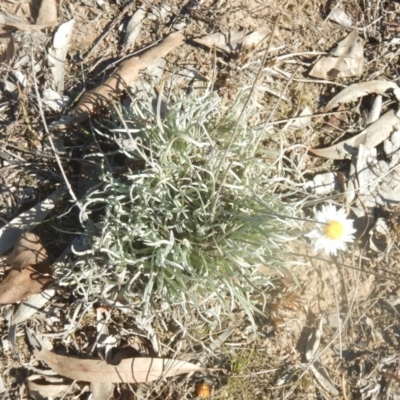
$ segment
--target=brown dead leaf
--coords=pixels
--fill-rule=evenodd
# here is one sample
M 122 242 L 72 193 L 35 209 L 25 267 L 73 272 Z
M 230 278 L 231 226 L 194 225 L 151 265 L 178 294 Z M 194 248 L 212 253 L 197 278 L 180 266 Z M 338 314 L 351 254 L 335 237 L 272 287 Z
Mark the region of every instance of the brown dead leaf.
M 200 44 L 211 48 L 216 47 L 217 49 L 225 51 L 227 53 L 256 46 L 260 43 L 266 39 L 271 32 L 270 28 L 265 26 L 266 27 L 261 27 L 255 31 L 249 34 L 244 30 L 229 32 L 225 34 L 223 33 L 217 33 L 210 35 L 204 36 L 193 41 Z
M 70 387 L 70 383 L 66 383 L 61 380 L 60 379 L 56 380 L 52 377 L 47 377 L 36 374 L 30 376 L 25 380 L 25 384 L 28 390 L 29 395 L 32 399 L 36 400 L 55 397 L 59 395 Z
M 363 46 L 361 39 L 359 38 L 356 30 L 353 30 L 348 36 L 338 43 L 337 47 L 330 52 L 328 56 L 323 57 L 317 61 L 309 73 L 310 76 L 321 79 L 341 78 L 355 76 L 360 76 L 362 73 L 364 63 Z
M 133 57 L 124 61 L 110 77 L 105 83 L 90 91 L 84 94 L 81 100 L 70 115 L 71 119 L 68 121 L 68 125 L 80 123 L 85 120 L 91 115 L 102 110 L 109 104 L 110 100 L 119 96 L 126 90 L 127 86 L 137 78 L 140 71 L 146 68 L 158 58 L 163 57 L 176 47 L 184 43 L 184 37 L 181 33 L 177 32 L 170 35 L 160 43 L 138 57 Z
M 47 252 L 41 243 L 39 237 L 33 233 L 27 232 L 20 235 L 16 242 L 12 251 L 8 256 L 6 261 L 12 268 L 20 271 L 21 270 L 29 266 L 39 266 L 41 268 L 45 267 L 49 265 L 49 260 Z
M 37 360 L 45 362 L 53 371 L 62 376 L 79 381 L 113 383 L 138 383 L 154 381 L 158 379 L 196 371 L 205 371 L 202 367 L 183 361 L 168 359 L 143 357 L 126 359 L 122 360 L 118 365 L 111 365 L 102 360 L 83 359 L 56 354 L 43 348 L 39 350 L 36 347 L 34 354 Z
M 41 292 L 53 282 L 53 278 L 49 275 L 44 275 L 37 270 L 32 265 L 21 271 L 15 269 L 11 269 L 5 279 L 0 284 L 0 305 L 12 304 L 22 300 L 31 295 Z
M 310 149 L 309 151 L 315 155 L 326 158 L 333 159 L 343 159 L 347 158 L 351 155 L 356 154 L 361 143 L 368 148 L 373 148 L 388 138 L 389 138 L 392 133 L 400 128 L 400 119 L 393 110 L 391 110 L 385 114 L 357 135 L 347 140 L 338 143 L 327 148 L 319 149 Z
M 53 26 L 57 24 L 57 5 L 56 0 L 42 0 L 41 3 L 37 20 L 36 21 L 36 25 L 49 26 Z
M 13 250 L 7 258 L 7 261 L 12 267 L 8 274 L 0 284 L 0 305 L 11 304 L 22 300 L 31 295 L 41 292 L 53 282 L 52 269 L 50 266 L 49 259 L 46 251 L 35 234 L 27 232 L 21 235 L 15 245 Z
M 386 96 L 391 92 L 394 92 L 395 96 L 398 97 L 399 88 L 395 82 L 380 80 L 375 80 L 371 81 L 353 84 L 349 86 L 340 92 L 331 99 L 324 109 L 325 112 L 328 112 L 332 109 L 338 106 L 339 104 L 357 100 L 359 98 L 373 93 L 376 94 Z

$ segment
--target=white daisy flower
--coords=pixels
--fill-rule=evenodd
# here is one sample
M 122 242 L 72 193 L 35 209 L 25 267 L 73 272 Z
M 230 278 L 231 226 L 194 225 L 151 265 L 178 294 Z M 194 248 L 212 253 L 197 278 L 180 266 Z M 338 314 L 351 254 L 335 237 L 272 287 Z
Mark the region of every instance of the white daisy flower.
M 336 255 L 338 250 L 346 250 L 346 242 L 349 243 L 353 242 L 355 238 L 353 234 L 357 231 L 353 227 L 353 220 L 347 219 L 344 209 L 337 210 L 335 206 L 331 205 L 322 206 L 322 211 L 315 211 L 315 217 L 319 226 L 314 230 L 305 236 L 309 237 L 314 240 L 315 250 L 324 250 L 327 255 Z

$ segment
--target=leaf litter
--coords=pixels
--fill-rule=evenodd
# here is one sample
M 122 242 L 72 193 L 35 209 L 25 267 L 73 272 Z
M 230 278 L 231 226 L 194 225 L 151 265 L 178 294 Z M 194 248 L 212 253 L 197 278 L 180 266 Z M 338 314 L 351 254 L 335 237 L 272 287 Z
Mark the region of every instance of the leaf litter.
M 311 77 L 322 79 L 343 78 L 347 77 L 360 76 L 363 71 L 364 60 L 363 49 L 363 45 L 356 30 L 353 30 L 346 38 L 339 42 L 336 48 L 329 52 L 329 56 L 324 56 L 319 60 L 315 64 L 309 73 Z
M 318 156 L 338 160 L 348 158 L 357 153 L 358 149 L 361 144 L 367 147 L 375 147 L 391 136 L 391 134 L 398 130 L 400 122 L 400 118 L 395 111 L 390 110 L 377 120 L 359 133 L 351 138 L 326 148 L 320 149 L 309 149 L 310 152 Z
M 32 352 L 37 360 L 45 362 L 53 371 L 62 376 L 80 381 L 107 383 L 136 383 L 149 382 L 181 374 L 198 371 L 203 371 L 203 368 L 194 364 L 187 362 L 170 359 L 141 357 L 121 360 L 121 362 L 117 365 L 108 364 L 102 360 L 83 359 L 61 355 L 55 353 L 42 348 L 43 349 L 36 349 Z
M 54 88 L 61 96 L 64 92 L 64 87 L 65 65 L 67 55 L 73 31 L 75 20 L 71 20 L 60 25 L 54 35 L 53 44 L 50 48 L 48 52 L 48 59 L 52 74 L 54 82 Z
M 0 284 L 0 305 L 12 304 L 22 300 L 31 295 L 39 293 L 48 287 L 54 281 L 52 268 L 51 268 L 48 256 L 46 251 L 40 242 L 40 239 L 34 234 L 28 232 L 20 236 L 15 245 L 13 250 L 7 258 L 7 263 L 12 267 L 5 278 Z
M 212 48 L 216 47 L 217 49 L 225 52 L 228 54 L 239 51 L 241 49 L 257 48 L 258 52 L 261 50 L 261 44 L 266 44 L 271 33 L 271 29 L 266 26 L 257 29 L 249 34 L 247 30 L 231 31 L 225 34 L 223 33 L 217 33 L 195 39 L 193 40 L 197 43 Z
M 62 394 L 67 391 L 71 384 L 68 382 L 64 382 L 63 379 L 39 375 L 40 374 L 33 374 L 25 379 L 25 385 L 28 391 L 30 397 L 34 400 L 42 400 L 48 398 L 53 398 Z
M 374 81 L 362 82 L 353 84 L 349 86 L 340 92 L 330 100 L 323 110 L 326 112 L 328 112 L 341 104 L 350 102 L 355 101 L 361 97 L 366 96 L 370 94 L 375 94 L 385 96 L 389 96 L 392 92 L 398 101 L 400 101 L 400 90 L 398 86 L 395 82 L 379 80 L 372 80 Z
M 80 123 L 84 121 L 92 115 L 106 108 L 110 101 L 116 98 L 126 91 L 127 87 L 137 78 L 140 71 L 146 68 L 157 59 L 166 55 L 174 48 L 183 44 L 184 40 L 184 36 L 180 33 L 173 33 L 166 38 L 159 44 L 155 46 L 138 57 L 132 57 L 122 62 L 114 73 L 107 79 L 105 83 L 90 91 L 84 94 L 82 98 L 74 109 L 67 118 L 67 124 L 72 125 Z
M 350 141 L 350 147 L 352 147 L 351 151 L 349 152 L 346 151 L 347 146 L 342 143 L 344 150 L 343 154 L 347 157 L 353 157 L 353 163 L 360 159 L 359 164 L 357 168 L 357 174 L 359 174 L 362 181 L 367 183 L 367 185 L 372 186 L 368 183 L 370 178 L 365 178 L 361 175 L 366 172 L 361 172 L 367 168 L 369 169 L 377 165 L 386 172 L 388 179 L 387 184 L 391 180 L 392 176 L 391 175 L 392 171 L 390 170 L 396 168 L 396 164 L 395 157 L 393 158 L 394 154 L 391 153 L 396 153 L 396 147 L 394 143 L 394 139 L 392 142 L 392 137 L 396 130 L 393 130 L 393 126 L 397 125 L 390 126 L 393 121 L 396 121 L 391 117 L 387 120 L 383 117 L 391 111 L 386 108 L 383 112 L 383 116 L 378 115 L 373 117 L 371 112 L 368 117 L 369 117 L 368 122 L 366 121 L 365 125 L 360 127 L 356 132 L 366 133 L 367 129 L 375 122 L 381 120 L 379 124 L 374 126 L 375 130 L 383 129 L 384 136 L 389 136 L 384 143 L 388 143 L 389 140 L 392 144 L 392 152 L 388 150 L 385 154 L 389 155 L 387 161 L 386 159 L 387 165 L 382 163 L 376 164 L 372 163 L 380 153 L 375 153 L 365 149 L 365 145 L 364 138 L 359 144 L 359 139 L 353 139 L 353 143 Z M 330 109 L 329 111 L 334 109 L 339 106 L 347 103 L 351 101 L 356 101 L 362 98 L 371 94 L 375 94 L 382 95 L 386 99 L 393 98 L 392 93 L 397 87 L 393 84 L 388 84 L 386 83 L 378 85 L 378 89 L 372 87 L 372 85 L 366 85 L 367 87 L 365 91 L 365 85 L 363 88 L 362 84 L 367 82 L 360 82 L 354 85 L 360 85 L 352 87 L 351 92 L 353 93 L 347 94 L 343 91 L 341 98 L 334 97 L 329 104 Z M 332 58 L 341 58 L 344 63 L 342 69 L 344 74 L 348 73 L 350 72 L 345 72 L 347 67 L 349 71 L 358 71 L 357 66 L 360 62 L 360 58 L 358 56 L 358 61 L 352 60 L 352 63 L 350 63 L 351 68 L 346 64 L 348 60 L 346 60 L 346 54 L 350 51 L 348 47 L 345 52 L 343 52 L 344 56 L 340 54 Z M 304 115 L 301 122 L 305 121 L 308 123 L 302 124 L 300 123 L 295 127 L 297 131 L 296 134 L 299 139 L 302 131 L 302 130 L 306 130 L 310 131 L 313 127 L 314 118 L 313 117 L 310 125 L 309 118 L 304 118 Z M 370 146 L 376 146 L 378 141 L 377 134 L 374 134 L 372 127 L 369 131 L 367 143 Z M 156 29 L 162 29 L 162 25 L 168 21 L 168 16 L 169 18 L 171 14 L 169 10 L 163 17 L 163 19 L 158 18 L 157 22 L 158 28 Z M 339 60 L 333 60 L 329 62 L 326 68 L 322 73 L 328 76 L 329 71 L 332 71 L 332 69 L 337 69 L 336 64 L 330 64 Z M 309 114 L 305 113 L 307 115 L 312 114 L 311 110 L 315 110 L 317 107 L 316 103 L 311 102 L 308 104 L 302 104 L 302 107 L 297 110 L 304 110 L 306 105 L 307 105 L 310 112 Z M 270 64 L 268 64 L 268 74 L 274 74 L 274 61 L 269 59 Z M 243 44 L 239 39 L 234 45 L 235 49 L 240 49 Z M 307 143 L 307 135 L 298 140 L 302 144 Z M 290 23 L 292 28 L 296 23 L 296 18 L 291 18 Z M 251 28 L 250 26 L 247 31 L 243 33 L 243 31 L 239 31 L 242 35 L 247 32 L 251 32 L 254 28 L 254 24 Z M 340 192 L 342 190 L 337 188 L 341 186 L 336 184 L 330 188 L 334 189 Z M 262 345 L 268 346 L 273 339 L 269 340 L 271 341 L 266 340 Z M 365 376 L 360 378 L 360 382 L 367 382 L 367 378 Z M 346 129 L 347 124 L 341 125 L 343 126 L 338 125 L 339 129 Z M 284 351 L 279 347 L 275 347 L 270 353 L 273 354 L 278 348 L 282 350 L 279 351 Z M 350 84 L 349 88 L 352 86 L 351 83 L 354 80 L 348 80 L 344 83 Z M 316 386 L 323 386 L 317 377 L 315 382 L 319 382 Z M 375 175 L 375 180 L 378 179 L 382 182 L 382 175 L 379 179 L 379 175 Z M 390 366 L 390 361 L 386 361 L 385 368 L 389 368 L 387 367 Z M 367 196 L 366 192 L 361 193 L 364 200 L 366 195 Z M 302 76 L 295 76 L 294 80 L 295 79 L 302 79 Z M 231 31 L 228 29 L 221 29 L 221 31 L 227 32 Z M 143 36 L 147 34 L 145 32 L 141 32 L 141 40 Z M 309 30 L 313 29 L 311 24 L 306 26 L 310 29 Z M 7 61 L 11 61 L 12 57 L 7 56 Z M 229 43 L 225 40 L 225 46 L 229 47 Z M 307 59 L 300 59 L 301 62 L 307 62 Z M 330 391 L 327 389 L 323 389 L 319 389 L 322 393 L 325 390 Z M 388 148 L 391 146 L 388 144 L 383 144 Z M 278 397 L 284 392 L 284 388 L 281 393 L 280 391 Z M 372 172 L 374 173 L 378 172 L 376 168 Z M 336 169 L 335 173 L 331 173 L 336 178 Z M 260 345 L 260 351 L 264 348 Z M 355 383 L 353 387 L 354 388 L 358 386 Z M 307 17 L 307 24 L 309 24 L 309 20 Z M 233 55 L 232 51 L 229 49 L 231 55 Z M 289 101 L 288 102 L 290 105 L 290 97 L 288 96 Z M 324 36 L 325 31 L 321 31 L 323 32 L 322 36 Z M 343 83 L 339 78 L 338 82 Z M 176 9 L 172 12 L 176 14 Z M 265 20 L 261 22 L 265 25 Z M 364 69 L 369 67 L 364 65 Z M 349 112 L 345 114 L 349 117 Z M 218 35 L 219 29 L 216 29 Z M 34 29 L 36 28 L 30 28 L 27 30 Z M 267 355 L 266 359 L 270 360 Z M 342 31 L 338 34 L 342 35 Z M 68 64 L 68 56 L 66 59 Z M 315 146 L 311 146 L 311 147 L 315 149 Z M 375 329 L 370 327 L 369 325 L 369 329 Z M 286 329 L 286 333 L 290 330 Z M 236 398 L 244 398 L 239 396 Z M 59 91 L 59 86 L 56 90 Z M 331 194 L 331 191 L 326 192 Z M 325 334 L 327 333 L 324 327 Z M 324 366 L 327 363 L 323 362 Z M 324 134 L 322 133 L 319 135 L 321 136 Z M 328 79 L 326 78 L 319 78 L 322 79 Z M 196 35 L 197 38 L 200 35 Z M 29 87 L 29 82 L 27 82 L 27 83 Z M 224 85 L 227 82 L 223 82 Z M 394 97 L 397 97 L 395 93 Z M 342 109 L 337 111 L 343 111 Z M 299 115 L 296 112 L 295 115 Z M 356 187 L 354 190 L 358 190 Z M 294 349 L 294 346 L 290 348 Z M 347 389 L 352 386 L 348 386 Z M 370 69 L 368 72 L 371 73 Z M 343 149 L 339 150 L 342 152 Z M 332 165 L 330 164 L 324 164 L 327 165 Z M 224 45 L 221 41 L 223 47 Z M 388 82 L 387 80 L 383 82 Z M 349 183 L 352 181 L 350 179 Z M 290 361 L 290 356 L 288 358 Z M 35 21 L 38 23 L 38 20 Z M 281 397 L 283 398 L 283 394 Z M 383 120 L 380 119 L 384 118 Z M 389 163 L 393 162 L 392 164 Z M 389 164 L 391 165 L 388 167 Z M 21 23 L 21 21 L 18 22 Z M 61 80 L 58 81 L 61 82 Z M 328 111 L 328 109 L 325 110 Z M 395 191 L 392 192 L 395 193 Z M 396 201 L 396 199 L 393 200 Z M 359 374 L 362 375 L 362 373 Z
M 8 13 L 2 13 L 0 9 L 0 26 L 8 27 L 12 27 L 24 31 L 38 31 L 53 27 L 57 24 L 57 5 L 56 0 L 42 0 L 39 10 L 38 17 L 35 24 L 30 24 L 22 22 L 20 18 Z

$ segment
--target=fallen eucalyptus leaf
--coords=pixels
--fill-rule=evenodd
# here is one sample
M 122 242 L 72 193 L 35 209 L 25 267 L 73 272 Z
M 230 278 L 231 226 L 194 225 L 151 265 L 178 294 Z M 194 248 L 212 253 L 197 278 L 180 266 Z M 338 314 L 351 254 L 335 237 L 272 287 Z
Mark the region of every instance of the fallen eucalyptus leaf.
M 19 304 L 17 308 L 14 312 L 11 319 L 11 325 L 17 325 L 33 316 L 36 312 L 42 308 L 55 294 L 55 289 L 47 289 L 43 291 L 43 292 L 29 296 L 28 298 Z
M 235 31 L 226 33 L 217 33 L 210 35 L 201 37 L 197 39 L 194 39 L 195 42 L 200 44 L 211 48 L 215 47 L 228 53 L 236 51 L 258 45 L 260 43 L 265 39 L 266 39 L 271 32 L 270 28 L 265 26 L 266 27 L 261 27 L 255 31 L 249 34 L 246 34 L 246 30 Z
M 387 96 L 390 92 L 394 92 L 395 96 L 399 98 L 398 94 L 400 89 L 395 82 L 380 80 L 375 80 L 371 81 L 358 83 L 353 84 L 344 89 L 331 99 L 324 109 L 325 112 L 328 112 L 339 105 L 339 104 L 354 101 L 361 97 L 374 93 L 380 95 Z
M 76 124 L 85 120 L 91 115 L 105 108 L 112 99 L 117 97 L 125 91 L 128 85 L 137 78 L 140 71 L 146 68 L 157 59 L 166 55 L 176 47 L 184 43 L 184 37 L 181 33 L 177 32 L 171 34 L 160 43 L 138 57 L 133 57 L 122 62 L 115 72 L 107 79 L 105 83 L 90 91 L 84 94 L 82 98 L 70 115 L 71 119 L 67 120 L 69 124 Z M 60 125 L 58 128 L 62 128 Z
M 37 360 L 45 362 L 53 371 L 62 376 L 79 381 L 111 383 L 137 383 L 154 381 L 159 379 L 192 372 L 201 371 L 205 369 L 191 363 L 171 359 L 153 358 L 144 357 L 125 359 L 121 361 L 118 365 L 111 365 L 102 360 L 84 359 L 56 354 L 47 350 L 34 348 L 34 354 Z
M 31 399 L 38 400 L 42 400 L 55 397 L 59 395 L 70 387 L 70 383 L 65 383 L 61 380 L 36 374 L 34 374 L 25 379 L 25 384 L 28 390 L 29 395 Z
M 36 24 L 37 25 L 43 25 L 52 26 L 57 24 L 57 4 L 55 0 L 41 0 L 41 3 Z
M 13 247 L 16 241 L 21 234 L 36 227 L 43 219 L 45 219 L 61 198 L 66 188 L 63 187 L 58 189 L 52 193 L 44 200 L 33 207 L 29 210 L 21 214 L 6 225 L 0 229 L 0 254 L 2 254 Z
M 5 278 L 0 284 L 0 305 L 11 304 L 22 300 L 31 295 L 38 293 L 42 291 L 53 282 L 52 271 L 46 251 L 41 244 L 38 237 L 34 234 L 29 232 L 22 235 L 17 241 L 12 253 L 8 256 L 7 261 L 12 267 Z
M 60 94 L 64 94 L 64 85 L 65 63 L 70 41 L 72 35 L 74 24 L 74 20 L 71 20 L 60 25 L 54 35 L 53 46 L 49 48 L 48 55 L 48 60 L 53 77 L 56 91 Z
M 49 274 L 45 274 L 36 269 L 32 265 L 20 271 L 11 269 L 5 279 L 0 284 L 0 305 L 12 304 L 22 300 L 31 295 L 42 291 L 53 282 L 53 278 Z
M 336 8 L 329 14 L 329 20 L 333 21 L 345 27 L 351 27 L 352 25 L 352 20 L 343 10 Z
M 16 242 L 12 251 L 7 257 L 6 262 L 15 269 L 20 271 L 25 268 L 29 266 L 34 266 L 39 265 L 45 267 L 49 265 L 49 260 L 47 252 L 41 243 L 39 237 L 33 233 L 27 232 L 20 235 L 20 236 Z
M 363 45 L 356 30 L 353 30 L 348 36 L 338 43 L 337 47 L 329 53 L 329 55 L 321 58 L 317 61 L 309 73 L 310 76 L 321 79 L 341 78 L 355 76 L 360 76 L 362 73 L 364 62 L 363 49 Z
M 399 145 L 396 143 L 400 134 L 400 130 L 395 132 L 391 136 L 391 140 L 394 152 L 389 158 L 391 160 L 377 158 L 377 148 L 370 148 L 360 145 L 357 154 L 353 156 L 352 167 L 355 163 L 355 170 L 351 173 L 349 181 L 349 189 L 353 192 L 357 189 L 358 198 L 362 200 L 362 207 L 368 209 L 382 207 L 386 209 L 396 204 L 400 204 L 400 171 L 399 164 L 400 158 Z M 350 184 L 353 180 L 357 180 L 357 185 L 350 188 Z M 357 179 L 351 179 L 353 177 Z
M 400 128 L 400 119 L 393 110 L 390 110 L 376 121 L 354 137 L 336 144 L 327 148 L 319 149 L 310 149 L 309 151 L 315 155 L 326 158 L 333 159 L 343 159 L 347 158 L 351 155 L 356 154 L 360 145 L 362 144 L 369 148 L 375 147 L 386 139 L 390 137 L 391 134 Z
M 55 290 L 50 288 L 45 290 L 40 293 L 29 296 L 25 301 L 21 302 L 18 307 L 15 311 L 11 319 L 11 327 L 15 326 L 29 318 L 33 315 L 47 303 L 55 294 Z M 68 261 L 68 256 L 71 252 L 72 246 L 81 250 L 89 248 L 89 244 L 83 241 L 87 238 L 84 236 L 75 238 L 72 242 L 57 259 L 52 265 L 52 268 L 56 270 L 60 267 L 61 264 L 66 264 Z

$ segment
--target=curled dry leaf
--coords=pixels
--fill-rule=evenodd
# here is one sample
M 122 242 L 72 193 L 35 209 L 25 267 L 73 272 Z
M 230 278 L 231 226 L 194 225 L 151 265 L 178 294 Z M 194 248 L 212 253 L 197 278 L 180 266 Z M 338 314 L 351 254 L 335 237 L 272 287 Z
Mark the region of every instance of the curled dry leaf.
M 12 251 L 7 258 L 6 262 L 14 269 L 21 271 L 21 270 L 30 266 L 35 266 L 44 267 L 49 265 L 49 260 L 47 252 L 41 243 L 39 237 L 33 233 L 27 232 L 20 235 L 16 242 Z
M 52 283 L 53 279 L 50 275 L 41 273 L 30 265 L 29 267 L 21 271 L 11 269 L 5 279 L 0 284 L 0 305 L 12 304 L 22 300 L 31 295 L 42 291 Z
M 257 45 L 263 41 L 268 37 L 271 32 L 270 27 L 262 27 L 257 30 L 249 34 L 246 34 L 246 30 L 235 31 L 226 33 L 217 33 L 199 38 L 194 40 L 195 42 L 200 44 L 211 48 L 215 47 L 228 53 L 242 49 L 248 48 Z
M 53 282 L 52 271 L 47 254 L 36 235 L 28 232 L 24 234 L 18 239 L 13 251 L 8 257 L 7 261 L 12 267 L 8 274 L 0 284 L 0 305 L 11 304 L 22 300 L 31 295 L 41 292 Z
M 144 357 L 124 359 L 117 365 L 107 364 L 104 360 L 83 359 L 56 354 L 43 348 L 40 349 L 36 348 L 34 354 L 37 360 L 45 362 L 53 371 L 62 376 L 79 381 L 111 383 L 136 383 L 149 382 L 164 378 L 186 373 L 200 371 L 204 371 L 204 369 L 192 363 L 172 359 L 152 358 Z
M 361 76 L 364 63 L 363 49 L 363 45 L 360 38 L 359 38 L 356 30 L 353 30 L 346 38 L 339 42 L 336 48 L 329 53 L 329 56 L 325 56 L 318 60 L 309 73 L 310 76 L 322 79 L 329 79 L 342 77 Z
M 352 20 L 343 10 L 336 8 L 329 14 L 328 19 L 337 23 L 345 27 L 351 27 L 352 25 Z
M 55 34 L 54 33 L 53 45 L 48 52 L 48 58 L 55 85 L 55 88 L 59 94 L 64 93 L 64 84 L 65 66 L 65 62 L 69 46 L 73 31 L 74 23 L 74 19 L 64 23 L 59 26 Z
M 140 70 L 147 68 L 153 62 L 157 59 L 166 55 L 174 48 L 184 43 L 184 37 L 181 33 L 177 32 L 170 35 L 160 43 L 138 57 L 133 57 L 124 61 L 110 77 L 105 83 L 90 91 L 84 94 L 81 100 L 69 116 L 68 125 L 80 123 L 85 120 L 91 115 L 102 110 L 107 106 L 111 99 L 118 97 L 126 90 L 127 86 L 137 78 Z
M 51 398 L 55 397 L 59 395 L 70 387 L 70 383 L 66 383 L 59 379 L 55 380 L 54 378 L 48 377 L 43 376 L 35 374 L 30 376 L 25 380 L 25 384 L 28 390 L 30 397 L 35 400 L 40 400 L 46 398 Z
M 319 149 L 310 149 L 309 151 L 315 155 L 326 158 L 333 159 L 343 159 L 347 158 L 351 155 L 356 154 L 360 145 L 362 144 L 369 148 L 373 148 L 391 136 L 390 135 L 400 128 L 400 119 L 392 109 L 380 118 L 354 137 L 336 144 L 327 148 Z
M 400 90 L 396 83 L 388 81 L 378 80 L 374 80 L 372 81 L 364 82 L 353 84 L 349 86 L 332 98 L 326 106 L 324 110 L 326 112 L 328 112 L 339 105 L 339 104 L 357 100 L 359 98 L 373 93 L 376 94 L 386 96 L 392 91 L 398 99 L 400 97 L 398 94 Z

